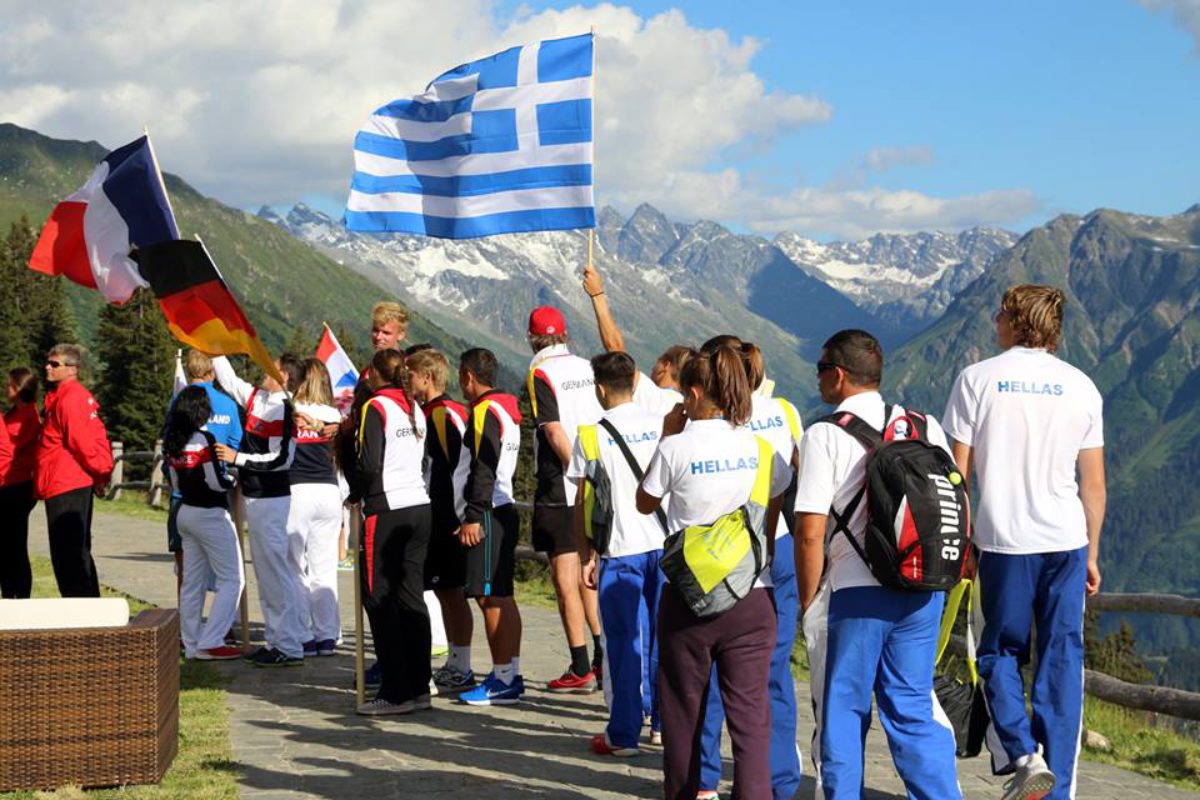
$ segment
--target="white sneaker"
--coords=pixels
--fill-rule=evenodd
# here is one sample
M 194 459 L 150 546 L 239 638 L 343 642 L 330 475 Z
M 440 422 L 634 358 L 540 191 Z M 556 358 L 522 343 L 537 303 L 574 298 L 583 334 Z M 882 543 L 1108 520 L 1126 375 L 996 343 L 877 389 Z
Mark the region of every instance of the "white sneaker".
M 1029 759 L 1025 765 L 1017 769 L 1016 774 L 1005 784 L 1002 800 L 1041 800 L 1049 794 L 1054 787 L 1056 782 L 1055 776 L 1048 767 L 1043 757 L 1035 752 Z

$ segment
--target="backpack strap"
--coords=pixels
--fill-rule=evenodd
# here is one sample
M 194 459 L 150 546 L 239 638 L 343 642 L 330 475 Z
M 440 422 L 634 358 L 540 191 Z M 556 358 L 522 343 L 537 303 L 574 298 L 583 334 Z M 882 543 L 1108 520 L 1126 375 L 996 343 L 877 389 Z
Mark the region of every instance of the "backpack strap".
M 817 421 L 819 423 L 827 423 L 835 425 L 854 437 L 867 451 L 868 455 L 884 443 L 883 433 L 875 429 L 855 414 L 848 412 L 836 412 Z M 866 480 L 840 513 L 834 508 L 830 507 L 830 514 L 835 524 L 831 537 L 842 533 L 865 564 L 870 568 L 870 562 L 862 545 L 859 544 L 849 529 L 849 523 L 866 493 Z M 885 428 L 892 414 L 893 406 L 887 403 L 884 410 Z
M 628 447 L 623 437 L 610 420 L 601 418 L 599 425 L 603 426 L 615 442 L 639 484 L 644 479 L 644 472 Z M 581 426 L 579 430 L 582 438 L 583 427 L 589 428 L 593 439 L 595 450 L 595 456 L 588 455 L 586 443 L 584 445 L 585 456 L 598 459 L 599 455 L 598 440 L 595 439 L 596 433 L 596 426 Z M 666 534 L 670 533 L 665 513 L 660 506 L 655 511 L 655 516 Z
M 876 449 L 884 443 L 883 433 L 871 426 L 856 415 L 850 412 L 836 412 L 817 420 L 817 424 L 824 423 L 832 424 L 840 428 L 853 437 L 868 451 Z M 892 406 L 888 404 L 885 408 L 885 426 L 891 415 Z
M 775 452 L 771 444 L 761 437 L 755 436 L 758 447 L 758 463 L 756 471 L 754 484 L 751 492 L 750 501 L 765 508 L 770 504 L 770 490 Z

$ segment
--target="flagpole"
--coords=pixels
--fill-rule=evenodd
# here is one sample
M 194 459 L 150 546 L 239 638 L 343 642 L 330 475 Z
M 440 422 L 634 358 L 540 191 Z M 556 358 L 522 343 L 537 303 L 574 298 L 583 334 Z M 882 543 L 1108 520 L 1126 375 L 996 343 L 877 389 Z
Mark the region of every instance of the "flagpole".
M 596 177 L 595 167 L 596 161 L 596 127 L 595 123 L 596 115 L 595 111 L 597 95 L 596 88 L 596 28 L 594 24 L 589 27 L 592 39 L 592 88 L 593 94 L 590 106 L 591 116 L 592 156 L 592 173 L 593 191 L 595 195 Z M 594 270 L 594 257 L 595 223 L 588 229 L 587 248 L 587 267 Z M 595 207 L 595 197 L 593 195 L 593 207 Z
M 170 199 L 169 194 L 166 189 L 165 183 L 148 128 L 145 124 L 143 127 L 143 133 L 146 138 L 148 148 L 155 170 L 158 180 L 163 191 L 164 198 L 167 204 L 167 208 L 178 237 L 178 225 Z

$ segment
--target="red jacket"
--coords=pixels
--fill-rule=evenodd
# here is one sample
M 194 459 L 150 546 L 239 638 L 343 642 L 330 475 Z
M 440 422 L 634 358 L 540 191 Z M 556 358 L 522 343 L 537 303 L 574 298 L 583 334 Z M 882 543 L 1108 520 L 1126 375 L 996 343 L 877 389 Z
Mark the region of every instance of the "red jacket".
M 105 427 L 99 416 L 99 407 L 91 393 L 78 380 L 71 380 L 48 392 L 45 401 L 44 426 L 37 450 L 35 494 L 41 500 L 79 489 L 104 485 L 109 481 L 113 467 L 111 448 Z
M 11 447 L 11 452 L 7 458 L 0 451 L 0 486 L 10 486 L 32 481 L 35 469 L 38 443 L 42 428 L 42 424 L 37 409 L 33 404 L 15 407 L 5 415 L 3 427 Z

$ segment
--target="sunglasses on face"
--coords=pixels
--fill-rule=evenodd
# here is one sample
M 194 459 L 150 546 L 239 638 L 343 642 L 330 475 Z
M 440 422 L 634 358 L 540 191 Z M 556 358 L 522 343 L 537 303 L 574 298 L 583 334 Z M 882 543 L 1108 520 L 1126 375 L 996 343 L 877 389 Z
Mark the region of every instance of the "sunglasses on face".
M 53 368 L 70 367 L 74 367 L 78 365 L 64 362 L 60 362 L 56 360 L 51 359 L 46 362 L 49 367 Z
M 841 365 L 834 362 L 818 361 L 816 367 L 817 373 L 821 374 L 830 370 L 838 368 L 844 368 Z

